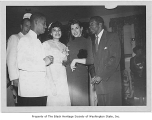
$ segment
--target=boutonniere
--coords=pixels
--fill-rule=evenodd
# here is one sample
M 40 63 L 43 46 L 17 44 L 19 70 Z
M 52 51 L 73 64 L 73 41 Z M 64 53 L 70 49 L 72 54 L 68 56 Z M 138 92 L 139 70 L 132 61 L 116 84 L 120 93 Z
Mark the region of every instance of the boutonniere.
M 106 50 L 108 48 L 106 47 L 103 49 Z

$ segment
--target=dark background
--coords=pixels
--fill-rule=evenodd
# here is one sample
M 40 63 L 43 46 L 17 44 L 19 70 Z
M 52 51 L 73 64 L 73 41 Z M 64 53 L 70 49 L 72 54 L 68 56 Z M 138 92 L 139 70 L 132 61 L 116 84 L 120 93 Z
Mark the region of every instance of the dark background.
M 67 41 L 67 22 L 71 19 L 79 19 L 79 20 L 83 19 L 84 21 L 83 20 L 84 29 L 88 27 L 88 21 L 91 16 L 98 15 L 103 16 L 107 15 L 122 14 L 129 12 L 144 12 L 144 10 L 145 8 L 141 6 L 117 6 L 116 8 L 112 9 L 107 9 L 103 6 L 90 6 L 73 6 L 75 5 L 67 6 L 53 6 L 49 5 L 51 6 L 6 6 L 6 38 L 8 39 L 10 35 L 18 33 L 20 30 L 20 21 L 22 20 L 23 16 L 26 12 L 34 13 L 35 12 L 39 12 L 43 13 L 46 17 L 47 21 L 47 25 L 57 20 L 61 22 L 64 25 L 63 30 L 64 32 L 61 41 L 64 43 L 68 42 Z M 43 40 L 43 42 L 46 38 L 47 32 L 43 35 L 41 35 L 41 37 Z

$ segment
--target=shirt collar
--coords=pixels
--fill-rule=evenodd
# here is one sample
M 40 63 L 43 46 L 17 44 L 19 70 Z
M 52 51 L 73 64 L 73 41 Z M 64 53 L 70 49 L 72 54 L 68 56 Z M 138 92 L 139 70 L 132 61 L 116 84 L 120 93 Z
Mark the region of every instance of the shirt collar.
M 31 30 L 27 33 L 30 34 L 31 37 L 35 39 L 37 39 L 37 34 L 33 31 Z
M 100 30 L 100 32 L 97 36 L 99 39 L 99 41 L 102 36 L 104 30 L 103 28 L 101 32 Z
M 23 37 L 25 35 L 21 32 L 18 33 L 20 37 Z

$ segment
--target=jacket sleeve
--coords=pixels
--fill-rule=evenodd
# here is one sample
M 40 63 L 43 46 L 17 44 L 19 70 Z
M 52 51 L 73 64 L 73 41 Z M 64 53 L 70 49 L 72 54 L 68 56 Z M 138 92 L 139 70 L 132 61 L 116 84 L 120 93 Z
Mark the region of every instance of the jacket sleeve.
M 117 69 L 119 65 L 121 54 L 120 42 L 118 37 L 117 34 L 114 34 L 110 45 L 108 49 L 110 50 L 108 50 L 108 54 L 109 54 L 107 59 L 106 59 L 102 73 L 98 73 L 99 76 L 104 80 L 108 80 Z
M 17 65 L 17 47 L 19 39 L 16 35 L 12 35 L 8 40 L 7 47 L 7 54 L 6 58 L 8 70 L 10 82 L 11 81 L 19 78 L 19 73 Z
M 92 64 L 90 65 L 89 66 L 89 73 L 91 77 L 92 78 L 97 75 L 95 73 L 95 68 L 93 64 Z
M 93 56 L 92 47 L 92 43 L 91 39 L 87 39 L 87 55 L 86 64 L 88 65 L 93 64 Z
M 130 61 L 130 68 L 131 72 L 136 73 L 137 71 L 137 70 L 134 64 L 134 58 L 131 58 Z
M 89 72 L 89 73 L 91 77 L 92 78 L 97 75 L 95 73 L 95 68 L 93 63 L 94 63 L 93 53 L 92 46 L 92 42 L 90 38 L 88 41 L 87 47 L 88 49 L 88 56 L 86 60 L 86 64 L 90 65 L 88 66 Z

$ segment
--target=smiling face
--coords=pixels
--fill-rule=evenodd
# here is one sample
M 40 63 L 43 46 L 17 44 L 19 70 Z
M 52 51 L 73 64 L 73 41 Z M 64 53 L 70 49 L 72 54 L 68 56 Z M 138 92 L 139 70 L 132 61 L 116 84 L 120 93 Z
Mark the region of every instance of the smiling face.
M 29 20 L 25 20 L 23 23 L 23 25 L 21 25 L 21 32 L 25 35 L 29 32 L 31 25 L 30 26 L 30 21 Z
M 51 34 L 53 37 L 53 39 L 57 39 L 61 38 L 62 33 L 60 28 L 58 27 L 54 27 L 53 29 L 52 27 Z
M 82 33 L 83 27 L 81 27 L 77 24 L 73 24 L 72 26 L 71 24 L 71 34 L 75 37 L 80 37 Z
M 92 20 L 94 19 L 90 20 L 89 24 L 90 26 L 89 27 L 92 34 L 94 34 L 98 35 L 102 29 L 102 23 L 98 23 L 94 20 Z

